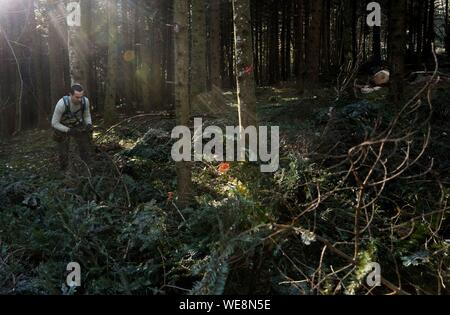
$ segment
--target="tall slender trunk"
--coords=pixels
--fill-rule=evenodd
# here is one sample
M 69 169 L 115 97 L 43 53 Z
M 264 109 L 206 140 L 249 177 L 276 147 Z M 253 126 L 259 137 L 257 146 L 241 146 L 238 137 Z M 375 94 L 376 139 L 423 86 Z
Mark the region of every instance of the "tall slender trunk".
M 132 33 L 129 20 L 133 20 L 129 11 L 130 6 L 128 1 L 122 1 L 122 15 L 123 19 L 122 30 L 122 40 L 124 48 L 123 57 L 121 61 L 124 75 L 123 85 L 125 101 L 128 107 L 131 108 L 135 106 L 134 83 L 134 68 L 136 61 L 135 57 L 136 57 L 135 51 L 133 46 Z
M 391 2 L 389 39 L 390 45 L 390 59 L 392 75 L 391 76 L 391 86 L 390 84 L 392 98 L 395 103 L 399 104 L 403 96 L 404 75 L 407 34 L 406 33 L 406 0 L 397 0 Z
M 233 0 L 234 31 L 235 39 L 236 65 L 236 74 L 238 102 L 239 122 L 241 127 L 256 126 L 257 122 L 256 109 L 255 80 L 254 75 L 253 46 L 251 32 L 251 27 L 250 18 L 251 14 L 250 9 L 250 0 Z
M 307 67 L 307 72 L 306 77 L 308 84 L 309 88 L 315 88 L 319 82 L 320 64 L 320 52 L 321 30 L 321 22 L 322 16 L 323 0 L 313 0 L 310 4 L 311 12 L 311 19 L 310 26 L 308 32 L 306 61 Z
M 304 32 L 305 28 L 304 23 L 305 19 L 304 2 L 306 0 L 297 0 L 298 25 L 297 32 L 297 50 L 296 54 L 297 60 L 297 89 L 301 95 L 304 91 L 305 61 L 305 49 Z
M 430 60 L 432 53 L 432 43 L 434 43 L 435 37 L 434 22 L 435 8 L 435 4 L 434 0 L 425 0 L 425 22 L 426 20 L 425 27 L 424 37 L 423 56 L 423 60 L 426 62 Z
M 445 46 L 447 55 L 450 55 L 450 34 L 449 15 L 449 0 L 445 0 L 445 28 L 446 32 L 445 37 Z
M 207 73 L 206 50 L 206 23 L 205 0 L 192 0 L 192 31 L 191 35 L 192 39 L 192 56 L 191 61 L 192 65 L 191 82 L 191 95 L 193 101 L 197 95 L 207 91 Z
M 151 84 L 151 61 L 152 63 L 151 48 L 150 50 L 151 45 L 148 31 L 146 31 L 148 26 L 148 22 L 146 14 L 149 10 L 148 4 L 146 0 L 140 0 L 138 3 L 139 12 L 138 10 L 138 24 L 136 27 L 139 34 L 139 54 L 140 60 L 138 70 L 138 76 L 140 100 L 141 109 L 148 112 L 152 109 L 151 90 L 150 86 Z
M 66 51 L 65 48 L 67 41 L 67 35 L 65 19 L 65 10 L 63 2 L 56 2 L 54 5 L 50 6 L 48 14 L 49 30 L 49 39 L 48 37 L 49 51 L 50 77 L 51 103 L 54 104 L 67 92 L 66 87 L 64 66 L 65 62 L 65 55 Z
M 280 3 L 276 0 L 272 0 L 271 7 L 271 17 L 269 21 L 268 33 L 269 39 L 268 45 L 269 53 L 269 83 L 273 84 L 278 82 L 280 77 L 280 42 L 279 19 L 279 7 Z
M 43 38 L 42 34 L 38 31 L 36 25 L 36 21 L 35 10 L 34 5 L 30 5 L 30 26 L 32 34 L 31 43 L 32 41 L 32 66 L 34 86 L 34 94 L 36 95 L 37 111 L 38 111 L 37 118 L 37 127 L 44 129 L 49 127 L 49 109 L 48 105 L 49 101 L 46 93 L 44 92 L 47 90 L 45 86 L 44 67 L 42 63 L 43 61 Z
M 221 70 L 221 57 L 222 53 L 221 42 L 221 9 L 220 0 L 211 0 L 211 9 L 210 19 L 211 23 L 210 36 L 210 50 L 211 58 L 210 56 L 211 81 L 212 85 L 220 88 L 222 87 Z
M 162 109 L 162 98 L 163 88 L 162 83 L 163 77 L 162 60 L 163 38 L 160 20 L 162 17 L 162 0 L 154 1 L 153 9 L 158 19 L 152 23 L 151 27 L 152 37 L 152 53 L 151 64 L 150 85 L 149 85 L 152 107 L 156 109 Z
M 88 64 L 87 57 L 90 52 L 89 42 L 84 24 L 86 24 L 88 17 L 88 1 L 79 1 L 81 12 L 82 21 L 81 26 L 68 26 L 68 46 L 70 74 L 71 83 L 72 85 L 76 83 L 81 84 L 86 89 L 88 88 L 87 84 Z
M 189 126 L 190 113 L 189 94 L 189 10 L 188 1 L 175 1 L 174 8 L 175 39 L 175 101 L 177 124 L 181 126 Z M 179 207 L 184 208 L 190 205 L 192 198 L 192 179 L 191 162 L 177 162 L 176 165 L 178 188 L 178 201 Z
M 115 122 L 117 118 L 116 108 L 117 88 L 117 81 L 118 49 L 117 45 L 118 41 L 117 16 L 117 5 L 115 1 L 108 1 L 107 4 L 108 26 L 108 50 L 107 73 L 105 97 L 104 112 L 105 124 L 111 124 Z
M 321 58 L 322 62 L 322 70 L 325 74 L 329 71 L 330 59 L 330 18 L 331 4 L 330 0 L 325 0 L 324 3 L 323 13 L 322 26 L 322 42 L 321 46 L 322 56 Z
M 374 65 L 379 66 L 381 65 L 382 56 L 381 55 L 381 27 L 377 26 L 374 26 L 373 29 L 372 51 L 372 57 Z

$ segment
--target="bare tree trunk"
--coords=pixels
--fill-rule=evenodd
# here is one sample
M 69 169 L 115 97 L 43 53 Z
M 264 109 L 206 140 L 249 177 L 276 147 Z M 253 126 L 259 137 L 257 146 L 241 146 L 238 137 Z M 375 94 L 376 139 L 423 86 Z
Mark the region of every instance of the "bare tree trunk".
M 37 119 L 37 124 L 38 128 L 44 129 L 49 127 L 49 113 L 48 100 L 45 92 L 46 90 L 43 72 L 43 37 L 39 30 L 37 30 L 36 23 L 35 9 L 33 0 L 31 0 L 31 4 L 29 7 L 30 22 L 32 50 L 32 66 L 34 86 L 34 93 L 36 96 L 37 112 L 38 110 Z
M 180 0 L 176 0 L 174 4 L 175 43 L 175 103 L 177 120 L 177 124 L 183 126 L 189 126 L 190 113 L 189 96 L 189 8 L 188 1 Z M 178 189 L 178 202 L 180 207 L 184 208 L 190 205 L 192 197 L 192 185 L 191 162 L 176 162 Z
M 86 0 L 81 2 L 81 11 L 82 33 L 85 37 L 86 43 L 85 42 L 86 49 L 83 53 L 85 54 L 83 68 L 84 66 L 85 84 L 85 89 L 91 101 L 93 100 L 93 97 L 96 93 L 94 85 L 95 78 L 94 77 L 94 71 L 93 62 L 95 54 L 95 46 L 93 38 L 94 31 L 93 30 L 93 12 L 95 5 L 94 0 Z
M 162 0 L 154 1 L 154 11 L 157 17 L 153 22 L 151 26 L 152 38 L 152 44 L 151 73 L 151 80 L 149 88 L 151 97 L 151 103 L 152 108 L 158 109 L 162 109 L 162 95 L 163 91 L 162 82 L 163 78 L 162 59 L 163 40 L 162 33 L 161 25 L 160 21 L 163 19 L 162 14 Z
M 65 49 L 67 37 L 65 18 L 65 9 L 63 1 L 59 1 L 50 7 L 49 16 L 49 36 L 48 40 L 49 46 L 50 81 L 51 97 L 51 103 L 54 104 L 63 96 L 66 91 L 64 66 L 65 60 Z
M 87 58 L 89 51 L 89 42 L 85 32 L 85 27 L 83 27 L 83 23 L 86 23 L 86 19 L 85 14 L 89 11 L 86 10 L 87 2 L 85 1 L 80 1 L 81 10 L 82 22 L 81 26 L 68 26 L 68 50 L 69 56 L 70 76 L 72 85 L 76 83 L 81 84 L 87 90 L 87 79 L 88 65 Z
M 322 27 L 322 43 L 321 47 L 322 53 L 322 71 L 326 73 L 329 71 L 330 61 L 330 15 L 331 7 L 330 0 L 324 0 L 323 14 Z
M 166 61 L 165 63 L 166 79 L 164 99 L 164 106 L 174 106 L 175 100 L 174 84 L 172 83 L 175 81 L 174 77 L 175 73 L 174 66 L 175 68 L 174 59 L 175 59 L 174 52 L 174 35 L 171 28 L 165 28 L 165 43 L 166 41 L 164 57 Z M 164 16 L 164 20 L 166 25 L 171 25 L 173 22 L 173 1 L 164 2 Z
M 304 0 L 297 0 L 298 25 L 297 34 L 296 33 L 297 39 L 297 68 L 298 66 L 297 73 L 297 87 L 299 94 L 303 94 L 305 86 L 304 87 L 305 67 L 305 43 L 304 39 L 305 21 L 305 15 Z
M 278 83 L 280 78 L 280 41 L 279 18 L 279 1 L 273 0 L 270 5 L 270 16 L 268 28 L 268 33 L 269 39 L 268 44 L 269 56 L 268 60 L 269 66 L 268 71 L 269 83 L 272 84 Z
M 397 0 L 391 2 L 391 8 L 390 12 L 391 16 L 390 25 L 390 59 L 392 75 L 391 76 L 391 95 L 394 102 L 398 104 L 401 100 L 403 95 L 404 75 L 407 34 L 406 33 L 406 0 Z
M 151 79 L 150 75 L 151 73 L 151 64 L 152 60 L 150 47 L 149 32 L 144 30 L 148 27 L 148 22 L 145 13 L 148 7 L 146 0 L 140 0 L 138 6 L 139 10 L 138 17 L 138 23 L 137 27 L 139 34 L 139 48 L 140 62 L 139 66 L 138 73 L 140 96 L 141 96 L 140 100 L 141 106 L 143 110 L 148 112 L 152 109 L 151 102 L 151 87 L 150 89 Z
M 449 0 L 445 0 L 445 10 L 444 8 L 445 16 L 445 47 L 447 55 L 450 55 L 450 37 L 449 18 Z
M 311 11 L 311 19 L 310 26 L 308 32 L 306 63 L 307 65 L 307 81 L 310 88 L 316 87 L 319 82 L 320 64 L 320 52 L 321 30 L 321 22 L 322 16 L 323 0 L 312 0 L 310 5 Z
M 426 20 L 427 21 L 426 26 L 426 30 L 424 40 L 424 49 L 423 58 L 425 62 L 430 61 L 430 60 L 432 56 L 432 44 L 434 43 L 435 39 L 435 28 L 434 30 L 435 23 L 434 19 L 435 13 L 435 0 L 428 0 L 426 5 L 428 14 Z
M 15 124 L 14 131 L 16 133 L 21 132 L 23 129 L 24 118 L 23 111 L 27 107 L 25 103 L 27 98 L 24 96 L 29 92 L 28 87 L 31 85 L 29 81 L 31 77 L 27 63 L 28 58 L 28 54 L 25 43 L 29 42 L 29 27 L 27 27 L 26 13 L 28 4 L 26 0 L 17 0 L 9 4 L 8 10 L 17 13 L 9 19 L 10 27 L 8 34 L 2 30 L 2 36 L 5 36 L 7 40 L 6 42 L 11 54 L 11 59 L 13 60 L 15 67 L 16 77 L 14 89 L 15 91 L 14 99 L 15 107 L 15 115 L 14 120 Z
M 136 61 L 132 38 L 132 33 L 130 25 L 130 21 L 133 21 L 130 11 L 129 13 L 130 7 L 129 2 L 125 0 L 126 1 L 122 1 L 122 11 L 123 21 L 122 40 L 124 48 L 124 54 L 122 60 L 123 73 L 125 78 L 123 83 L 124 93 L 125 100 L 128 108 L 133 108 L 135 104 L 134 89 L 134 66 Z
M 381 66 L 381 59 L 382 61 L 381 52 L 381 27 L 379 26 L 374 26 L 373 29 L 373 33 L 372 52 L 372 57 L 374 65 L 378 67 Z
M 197 95 L 207 91 L 207 74 L 206 51 L 206 23 L 205 0 L 192 0 L 192 57 L 191 61 L 192 65 L 191 84 L 191 95 L 193 101 Z
M 341 30 L 340 43 L 339 49 L 340 53 L 340 61 L 339 59 L 340 64 L 343 64 L 353 57 L 352 46 L 352 30 L 353 6 L 354 0 L 341 0 L 341 15 L 342 21 L 339 22 L 342 24 Z
M 210 17 L 211 23 L 211 40 L 210 38 L 211 46 L 211 59 L 210 57 L 211 81 L 212 85 L 217 87 L 222 88 L 221 69 L 221 57 L 222 53 L 221 42 L 221 9 L 220 0 L 211 0 L 211 19 Z
M 241 127 L 257 126 L 256 103 L 254 70 L 253 53 L 253 48 L 251 32 L 251 23 L 250 0 L 233 0 L 234 31 L 235 37 L 236 75 L 238 100 L 239 122 Z
M 108 26 L 108 52 L 107 73 L 105 97 L 104 112 L 105 124 L 112 124 L 117 118 L 116 108 L 117 86 L 117 76 L 118 54 L 117 45 L 118 41 L 117 18 L 117 5 L 115 1 L 108 1 L 107 4 Z

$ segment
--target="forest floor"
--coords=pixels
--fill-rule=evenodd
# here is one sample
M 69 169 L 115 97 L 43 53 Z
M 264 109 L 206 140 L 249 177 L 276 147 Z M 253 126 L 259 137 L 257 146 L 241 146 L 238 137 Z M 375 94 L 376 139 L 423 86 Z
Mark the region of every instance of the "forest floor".
M 314 115 L 326 113 L 332 104 L 332 91 L 325 89 L 320 91 L 319 95 L 304 96 L 300 97 L 295 88 L 278 87 L 280 88 L 267 87 L 258 90 L 258 112 L 261 125 L 272 125 L 281 126 L 281 131 L 284 136 L 296 136 L 299 132 L 308 130 L 308 122 Z M 33 177 L 40 177 L 44 180 L 50 180 L 61 179 L 61 174 L 58 168 L 58 159 L 54 141 L 52 140 L 53 130 L 32 130 L 24 131 L 7 142 L 1 143 L 0 159 L 1 171 L 6 170 L 23 174 L 28 174 Z M 135 145 L 139 138 L 145 135 L 149 128 L 169 132 L 174 126 L 174 115 L 167 112 L 155 112 L 147 115 L 138 113 L 134 116 L 121 116 L 120 123 L 106 134 L 100 117 L 94 136 L 94 160 L 105 162 L 105 158 L 99 150 L 108 152 L 112 155 Z M 222 124 L 227 123 L 233 126 L 237 123 L 233 116 L 236 104 L 230 104 L 229 112 L 225 119 L 209 118 L 205 118 L 207 126 L 215 123 Z M 76 145 L 71 143 L 71 156 L 76 159 Z M 76 170 L 74 164 L 67 175 Z
M 443 234 L 448 227 L 446 217 L 449 194 L 449 166 L 448 123 L 439 104 L 446 104 L 448 86 L 439 86 L 433 100 L 438 106 L 439 115 L 433 122 L 433 135 L 425 155 L 400 178 L 385 183 L 385 192 L 380 196 L 378 186 L 360 201 L 367 204 L 361 223 L 360 239 L 354 239 L 355 197 L 358 187 L 354 179 L 342 176 L 348 169 L 347 151 L 368 138 L 376 138 L 395 116 L 395 111 L 386 98 L 388 88 L 357 99 L 350 97 L 337 101 L 333 89 L 322 89 L 313 94 L 298 96 L 294 88 L 287 87 L 258 88 L 258 111 L 261 124 L 280 126 L 281 135 L 280 170 L 274 174 L 261 174 L 257 164 L 231 163 L 224 171 L 218 163 L 205 162 L 194 165 L 195 204 L 186 210 L 176 207 L 176 173 L 170 154 L 171 145 L 170 132 L 175 125 L 173 115 L 167 112 L 123 118 L 123 122 L 113 128 L 103 128 L 100 119 L 96 123 L 94 163 L 90 171 L 76 159 L 76 152 L 72 147 L 72 167 L 64 174 L 60 175 L 51 130 L 33 130 L 24 132 L 1 146 L 0 154 L 0 294 L 71 294 L 76 293 L 65 285 L 64 272 L 69 261 L 78 261 L 85 271 L 82 288 L 75 290 L 81 294 L 173 294 L 192 293 L 329 294 L 378 292 L 441 293 L 450 286 L 450 273 L 447 267 L 449 247 Z M 426 128 L 419 127 L 422 133 L 404 136 L 412 146 L 390 146 L 383 164 L 388 170 L 405 167 L 397 158 L 406 152 L 419 155 Z M 373 291 L 362 281 L 368 262 L 380 261 L 390 285 Z M 214 118 L 204 116 L 205 125 L 236 125 L 233 104 L 229 103 L 229 114 Z M 398 132 L 409 130 L 405 127 L 424 113 L 414 107 Z M 356 243 L 360 246 L 356 265 L 342 257 L 352 255 Z M 366 167 L 372 157 L 366 156 L 366 163 L 359 166 L 357 174 L 367 175 Z M 323 244 L 333 244 L 326 256 Z M 433 171 L 428 169 L 429 161 L 433 161 Z M 372 171 L 382 178 L 378 168 Z

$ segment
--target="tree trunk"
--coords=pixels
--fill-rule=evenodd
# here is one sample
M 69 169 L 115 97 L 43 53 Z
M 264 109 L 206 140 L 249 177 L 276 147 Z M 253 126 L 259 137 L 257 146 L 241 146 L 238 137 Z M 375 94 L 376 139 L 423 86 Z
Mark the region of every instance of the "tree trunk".
M 189 94 L 189 8 L 188 1 L 175 1 L 174 5 L 175 43 L 175 102 L 177 121 L 178 126 L 189 126 L 190 113 Z M 190 205 L 192 197 L 192 185 L 191 162 L 177 162 L 176 165 L 178 188 L 178 203 L 181 208 L 185 208 Z
M 94 72 L 93 61 L 95 57 L 95 46 L 93 38 L 94 37 L 93 18 L 93 13 L 95 6 L 95 0 L 85 0 L 80 2 L 81 6 L 81 33 L 85 41 L 84 46 L 86 50 L 81 52 L 84 54 L 82 66 L 84 74 L 83 82 L 84 81 L 85 94 L 90 98 L 91 102 L 95 99 L 93 96 L 96 95 L 95 82 Z
M 376 67 L 381 66 L 381 62 L 382 58 L 381 53 L 381 27 L 377 26 L 373 26 L 373 34 L 372 51 L 372 55 L 373 63 Z
M 134 89 L 135 75 L 134 70 L 136 62 L 136 55 L 134 47 L 133 48 L 132 30 L 130 26 L 130 20 L 133 21 L 130 11 L 130 6 L 129 2 L 125 0 L 126 1 L 122 1 L 122 11 L 123 21 L 122 40 L 124 48 L 123 56 L 122 61 L 121 60 L 124 74 L 123 83 L 125 102 L 129 109 L 135 107 L 136 103 L 136 99 L 134 93 Z
M 330 59 L 330 18 L 331 4 L 330 0 L 325 0 L 324 3 L 322 25 L 322 43 L 321 47 L 322 53 L 322 72 L 326 73 L 329 71 Z
M 141 108 L 148 113 L 152 109 L 151 98 L 151 64 L 152 60 L 151 51 L 150 47 L 151 47 L 149 36 L 148 27 L 148 22 L 146 17 L 145 12 L 147 12 L 148 6 L 147 2 L 144 0 L 140 0 L 137 7 L 138 11 L 138 22 L 137 27 L 139 42 L 138 42 L 140 62 L 138 72 L 137 70 L 138 76 Z
M 450 34 L 449 15 L 449 0 L 445 0 L 445 31 L 446 29 L 445 38 L 445 47 L 447 55 L 448 57 L 450 54 Z
M 7 12 L 11 10 L 12 3 L 6 3 L 4 7 L 0 10 L 0 49 L 1 51 L 0 56 L 3 64 L 0 68 L 0 137 L 5 138 L 15 132 L 15 114 L 17 103 L 17 97 L 18 66 L 14 58 L 12 48 L 11 42 L 7 42 L 10 40 L 10 33 L 14 26 L 13 22 Z
M 165 64 L 166 78 L 167 82 L 165 85 L 165 94 L 164 101 L 166 106 L 169 105 L 172 107 L 175 103 L 175 96 L 174 89 L 175 87 L 173 83 L 174 81 L 175 72 L 174 68 L 175 66 L 174 62 L 175 58 L 174 53 L 174 35 L 171 28 L 167 27 L 166 29 L 165 42 L 166 42 L 164 55 L 166 60 Z M 164 20 L 166 25 L 170 25 L 173 24 L 173 1 L 164 1 L 165 9 Z
M 358 2 L 356 1 L 352 1 L 352 6 L 351 25 L 352 43 L 351 45 L 353 62 L 356 63 L 358 56 L 358 48 L 357 27 L 357 8 Z
M 297 0 L 298 25 L 297 34 L 296 33 L 297 39 L 297 51 L 296 55 L 297 59 L 297 88 L 300 94 L 303 94 L 305 86 L 304 87 L 305 67 L 305 49 L 304 32 L 305 28 L 304 23 L 305 19 L 304 2 L 306 0 Z
M 403 94 L 405 60 L 407 36 L 406 31 L 406 0 L 397 0 L 391 2 L 390 19 L 390 50 L 391 76 L 391 97 L 396 104 L 399 104 L 402 98 Z
M 251 23 L 250 18 L 251 14 L 250 9 L 250 0 L 233 0 L 234 32 L 235 36 L 236 72 L 238 103 L 239 123 L 241 127 L 257 126 L 256 106 L 255 83 L 254 75 L 253 48 L 251 32 Z
M 33 95 L 36 95 L 36 102 L 38 114 L 37 115 L 37 127 L 43 129 L 50 127 L 49 120 L 49 111 L 50 107 L 48 106 L 49 102 L 46 91 L 43 61 L 43 46 L 44 38 L 36 26 L 35 8 L 32 4 L 30 7 L 30 25 L 32 36 L 31 40 L 32 44 L 32 64 L 34 87 Z
M 353 12 L 352 14 L 353 8 L 353 0 L 341 0 L 341 12 L 340 10 L 342 20 L 341 23 L 342 25 L 341 30 L 339 52 L 340 50 L 340 64 L 343 64 L 349 60 L 352 56 L 352 24 Z
M 162 98 L 163 88 L 162 83 L 163 77 L 162 60 L 163 38 L 160 20 L 162 20 L 162 0 L 154 1 L 154 12 L 156 12 L 157 19 L 153 21 L 151 26 L 152 44 L 152 51 L 150 81 L 149 87 L 150 91 L 151 107 L 154 109 L 162 109 Z
M 64 70 L 65 58 L 66 49 L 65 51 L 67 36 L 65 18 L 65 10 L 64 3 L 61 1 L 56 3 L 49 8 L 49 36 L 48 40 L 49 48 L 50 78 L 51 100 L 53 106 L 67 91 L 65 81 L 65 74 Z
M 423 60 L 426 62 L 430 61 L 430 60 L 432 56 L 432 43 L 434 43 L 435 37 L 434 23 L 435 7 L 435 1 L 433 0 L 427 0 L 425 5 L 426 9 L 425 11 L 426 17 L 425 21 L 426 19 L 424 38 L 424 43 Z
M 310 6 L 311 10 L 311 19 L 310 26 L 308 32 L 306 63 L 307 65 L 307 72 L 306 77 L 308 84 L 309 88 L 315 88 L 319 82 L 320 64 L 320 52 L 321 30 L 322 9 L 323 5 L 323 0 L 311 0 Z
M 197 95 L 207 91 L 207 73 L 206 50 L 206 23 L 205 0 L 192 0 L 192 34 L 191 32 L 192 43 L 191 74 L 191 100 L 193 101 Z
M 68 43 L 69 63 L 70 71 L 71 85 L 76 84 L 74 83 L 81 84 L 87 90 L 87 77 L 88 67 L 87 58 L 89 51 L 89 41 L 86 35 L 85 30 L 83 26 L 83 22 L 86 23 L 86 17 L 84 16 L 87 12 L 86 8 L 87 4 L 87 1 L 79 1 L 81 8 L 81 15 L 83 19 L 81 26 L 68 26 Z
M 270 84 L 274 84 L 279 82 L 280 72 L 280 42 L 279 19 L 279 7 L 280 3 L 276 0 L 272 0 L 271 7 L 270 5 L 271 16 L 269 21 L 268 32 L 269 40 L 268 44 L 269 56 L 269 71 L 268 76 Z
M 118 54 L 117 41 L 118 43 L 117 16 L 117 5 L 115 1 L 108 1 L 107 4 L 108 26 L 108 55 L 107 68 L 106 89 L 105 94 L 104 115 L 105 123 L 109 125 L 115 122 L 117 118 L 116 108 L 117 86 L 117 76 Z
M 210 22 L 211 20 L 210 40 L 210 44 L 211 58 L 210 56 L 211 82 L 212 86 L 222 88 L 221 69 L 221 57 L 222 53 L 221 42 L 221 9 L 220 0 L 211 0 L 211 15 Z

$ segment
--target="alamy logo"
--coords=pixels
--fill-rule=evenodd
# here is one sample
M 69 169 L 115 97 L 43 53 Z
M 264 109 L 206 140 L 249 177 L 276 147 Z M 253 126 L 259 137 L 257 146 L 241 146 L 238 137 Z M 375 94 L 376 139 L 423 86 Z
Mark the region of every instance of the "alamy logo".
M 68 13 L 67 18 L 67 25 L 70 27 L 80 27 L 81 25 L 81 10 L 80 3 L 76 2 L 70 2 L 69 4 L 68 2 L 66 9 Z
M 80 287 L 81 285 L 81 267 L 79 263 L 75 262 L 72 262 L 67 265 L 67 271 L 70 271 L 66 279 L 66 282 L 69 287 Z
M 370 272 L 366 278 L 366 282 L 369 287 L 374 287 L 381 286 L 381 267 L 379 263 L 373 262 L 368 264 L 367 268 Z
M 372 11 L 368 14 L 367 19 L 367 23 L 369 27 L 373 27 L 375 26 L 380 27 L 381 25 L 381 5 L 377 2 L 372 2 L 367 5 L 367 11 Z
M 185 162 L 215 161 L 219 162 L 228 161 L 237 161 L 242 162 L 247 160 L 251 162 L 259 162 L 266 163 L 260 166 L 261 172 L 268 173 L 272 173 L 277 171 L 279 167 L 279 127 L 275 126 L 270 127 L 270 135 L 269 132 L 269 127 L 265 126 L 256 127 L 252 126 L 246 128 L 230 126 L 226 126 L 225 134 L 219 126 L 209 126 L 203 130 L 203 122 L 201 118 L 196 118 L 194 121 L 194 135 L 192 136 L 191 130 L 185 126 L 178 126 L 174 128 L 171 135 L 172 139 L 180 139 L 173 145 L 171 153 L 172 159 L 176 162 L 187 161 Z M 203 144 L 203 139 L 212 139 L 204 145 Z

